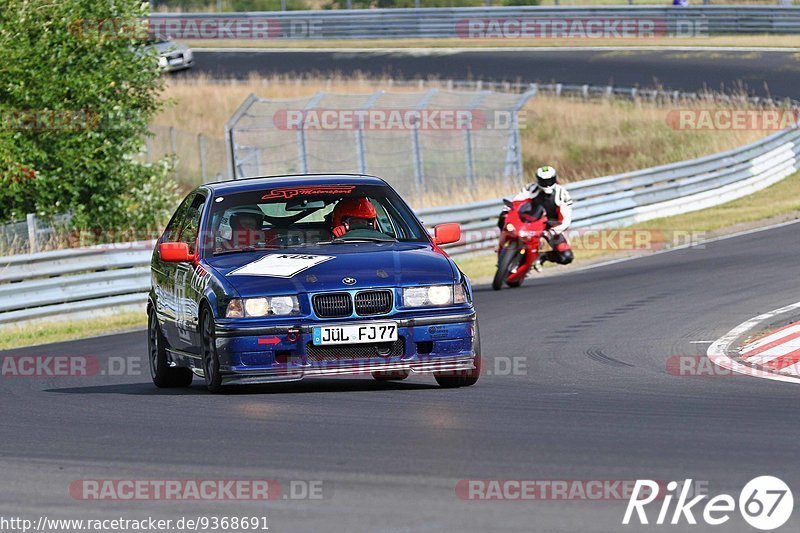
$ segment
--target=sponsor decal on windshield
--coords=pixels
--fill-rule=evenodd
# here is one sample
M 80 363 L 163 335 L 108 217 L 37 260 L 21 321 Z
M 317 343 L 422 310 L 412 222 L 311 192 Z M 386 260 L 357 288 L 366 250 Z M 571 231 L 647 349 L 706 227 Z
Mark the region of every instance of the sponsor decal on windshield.
M 290 278 L 297 274 L 314 266 L 335 258 L 333 256 L 294 254 L 269 254 L 256 261 L 252 262 L 229 273 L 228 276 L 239 275 L 262 276 Z
M 340 195 L 351 194 L 356 187 L 355 185 L 336 185 L 332 186 L 309 186 L 285 187 L 273 189 L 266 193 L 261 199 L 264 200 L 279 198 L 290 199 L 302 195 Z

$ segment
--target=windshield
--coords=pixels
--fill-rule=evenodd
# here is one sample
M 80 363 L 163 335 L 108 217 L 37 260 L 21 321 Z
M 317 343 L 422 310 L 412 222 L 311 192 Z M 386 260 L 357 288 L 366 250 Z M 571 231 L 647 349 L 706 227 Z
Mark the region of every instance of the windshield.
M 333 245 L 355 242 L 428 242 L 427 234 L 408 207 L 390 187 L 375 185 L 319 185 L 269 188 L 218 196 L 213 203 L 210 220 L 214 254 L 276 248 L 296 248 L 315 245 Z

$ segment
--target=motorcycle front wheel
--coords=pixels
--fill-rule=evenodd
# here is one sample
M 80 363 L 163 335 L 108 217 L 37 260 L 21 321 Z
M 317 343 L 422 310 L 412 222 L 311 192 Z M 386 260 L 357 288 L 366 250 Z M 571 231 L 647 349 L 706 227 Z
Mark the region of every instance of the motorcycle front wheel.
M 500 290 L 508 276 L 513 264 L 515 258 L 518 253 L 518 247 L 514 244 L 510 244 L 502 249 L 499 253 L 497 270 L 492 283 L 492 288 L 495 290 Z

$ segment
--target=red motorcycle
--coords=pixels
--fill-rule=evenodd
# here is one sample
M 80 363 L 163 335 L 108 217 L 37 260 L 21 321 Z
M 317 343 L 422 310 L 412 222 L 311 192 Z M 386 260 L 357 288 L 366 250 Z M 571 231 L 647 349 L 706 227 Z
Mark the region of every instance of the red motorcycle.
M 501 290 L 503 283 L 513 288 L 520 287 L 539 254 L 542 236 L 546 229 L 548 220 L 545 210 L 540 206 L 533 206 L 528 200 L 514 201 L 503 199 L 504 203 L 510 208 L 505 217 L 499 240 L 497 270 L 492 285 L 493 290 Z

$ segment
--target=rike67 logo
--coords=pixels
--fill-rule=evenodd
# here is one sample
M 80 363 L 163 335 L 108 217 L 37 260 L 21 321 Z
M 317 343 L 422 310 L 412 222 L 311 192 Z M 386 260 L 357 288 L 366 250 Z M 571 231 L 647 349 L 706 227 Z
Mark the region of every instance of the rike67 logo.
M 680 484 L 673 480 L 666 485 L 667 492 L 661 500 L 657 517 L 653 523 L 659 525 L 670 524 L 675 525 L 683 523 L 694 525 L 698 523 L 695 514 L 699 514 L 705 524 L 715 526 L 724 524 L 729 521 L 737 506 L 737 500 L 729 494 L 720 494 L 702 502 L 709 497 L 706 493 L 690 498 L 689 490 L 692 485 L 692 479 Z M 749 481 L 740 492 L 738 499 L 738 511 L 746 522 L 753 527 L 760 530 L 773 530 L 785 524 L 791 516 L 794 504 L 792 492 L 786 483 L 780 479 L 772 476 L 760 476 Z M 646 525 L 651 523 L 652 515 L 648 517 L 645 507 L 657 500 L 659 496 L 659 484 L 652 480 L 637 480 L 630 498 L 622 522 L 625 526 L 635 522 Z

